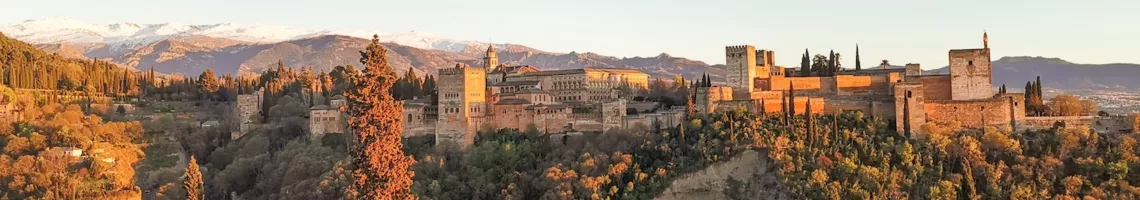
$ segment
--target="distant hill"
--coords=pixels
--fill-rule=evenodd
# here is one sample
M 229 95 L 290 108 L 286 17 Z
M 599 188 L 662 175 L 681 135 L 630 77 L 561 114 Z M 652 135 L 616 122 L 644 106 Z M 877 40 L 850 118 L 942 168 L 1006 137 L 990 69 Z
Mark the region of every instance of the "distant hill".
M 310 67 L 316 70 L 328 70 L 338 65 L 358 65 L 359 52 L 367 45 L 372 31 L 353 31 L 308 30 L 266 25 L 249 25 L 225 23 L 204 25 L 119 23 L 115 24 L 92 24 L 77 20 L 57 19 L 32 20 L 0 27 L 0 31 L 12 37 L 35 45 L 42 50 L 72 58 L 109 60 L 124 67 L 141 70 L 154 67 L 159 73 L 197 75 L 209 67 L 221 74 L 260 72 L 282 60 L 289 67 Z M 723 64 L 711 66 L 703 62 L 661 54 L 653 57 L 620 58 L 589 53 L 560 53 L 543 51 L 520 45 L 508 44 L 494 44 L 499 53 L 500 63 L 511 65 L 531 65 L 545 69 L 562 69 L 587 67 L 633 69 L 644 71 L 655 77 L 669 79 L 678 74 L 693 79 L 706 72 L 713 75 L 714 80 L 720 80 L 724 70 Z M 395 69 L 400 72 L 413 68 L 418 74 L 435 73 L 440 67 L 452 67 L 458 62 L 482 67 L 482 58 L 488 44 L 442 38 L 414 32 L 379 34 L 386 47 L 393 52 L 390 58 Z
M 1136 64 L 1081 64 L 1073 63 L 1057 58 L 1019 56 L 1017 57 L 1003 57 L 992 62 L 994 83 L 995 87 L 1006 83 L 1008 88 L 1015 89 L 1023 88 L 1028 81 L 1033 80 L 1040 76 L 1045 87 L 1061 89 L 1133 89 L 1140 88 L 1140 65 Z M 936 73 L 948 73 L 948 68 L 944 67 L 930 71 Z

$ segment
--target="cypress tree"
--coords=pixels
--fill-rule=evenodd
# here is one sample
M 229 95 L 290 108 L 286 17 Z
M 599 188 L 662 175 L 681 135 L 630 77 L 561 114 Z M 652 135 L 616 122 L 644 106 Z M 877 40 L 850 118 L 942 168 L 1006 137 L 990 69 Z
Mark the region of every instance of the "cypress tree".
M 200 170 L 195 158 L 191 156 L 188 164 L 185 170 L 185 179 L 183 185 L 184 190 L 187 192 L 187 200 L 200 200 L 204 199 L 203 190 L 203 177 Z
M 801 66 L 800 75 L 805 77 L 810 76 L 811 70 L 811 63 L 809 55 L 808 49 L 805 49 L 805 52 L 802 58 L 801 62 Z
M 793 116 L 794 116 L 796 111 L 794 97 L 795 99 L 795 90 L 794 85 L 790 80 L 789 83 L 789 90 L 788 94 L 789 104 L 789 113 Z
M 857 71 L 861 70 L 861 64 L 859 48 L 858 43 L 856 46 L 855 64 L 855 70 Z
M 837 70 L 837 68 L 834 50 L 831 50 L 829 53 L 827 68 L 826 67 L 825 73 L 829 76 L 833 76 Z
M 403 123 L 401 103 L 395 100 L 389 92 L 397 78 L 387 61 L 386 50 L 379 43 L 378 35 L 374 35 L 370 45 L 361 54 L 361 62 L 366 66 L 362 77 L 355 81 L 355 87 L 348 94 L 350 119 L 349 123 L 357 144 L 352 147 L 352 161 L 357 167 L 353 174 L 355 180 L 346 194 L 351 199 L 416 199 L 410 189 L 414 173 L 409 170 L 410 165 L 415 162 L 413 158 L 404 154 L 401 135 Z

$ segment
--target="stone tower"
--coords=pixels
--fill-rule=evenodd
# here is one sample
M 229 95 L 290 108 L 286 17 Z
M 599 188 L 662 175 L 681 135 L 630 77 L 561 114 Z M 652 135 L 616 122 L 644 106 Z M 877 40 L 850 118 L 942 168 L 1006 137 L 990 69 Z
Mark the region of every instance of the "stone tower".
M 962 100 L 983 99 L 992 98 L 994 94 L 992 84 L 990 52 L 989 48 L 984 48 L 980 49 L 957 49 L 949 51 L 949 56 L 952 100 Z M 988 34 L 983 34 L 983 45 L 988 47 Z
M 755 47 L 750 45 L 742 45 L 740 46 L 730 46 L 726 47 L 726 63 L 727 73 L 726 77 L 729 87 L 733 88 L 735 93 L 749 93 L 753 92 L 754 83 L 754 79 L 757 75 L 756 64 L 758 55 L 756 54 Z
M 438 144 L 442 142 L 454 142 L 462 147 L 466 147 L 473 143 L 477 128 L 483 121 L 488 111 L 486 100 L 486 70 L 474 68 L 458 63 L 454 68 L 439 69 L 439 82 L 444 84 L 440 84 L 438 90 L 439 99 L 437 129 L 436 140 Z
M 498 60 L 497 54 L 493 47 L 493 44 L 488 44 L 488 46 L 486 54 L 483 61 L 484 61 L 484 66 L 483 66 L 487 73 L 490 73 L 494 71 L 497 66 L 498 68 L 499 62 L 499 58 Z

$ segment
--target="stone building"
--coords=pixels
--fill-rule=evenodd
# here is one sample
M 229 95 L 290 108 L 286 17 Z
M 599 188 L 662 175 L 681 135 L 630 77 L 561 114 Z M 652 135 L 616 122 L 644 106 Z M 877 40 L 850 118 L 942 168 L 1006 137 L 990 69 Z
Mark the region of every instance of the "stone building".
M 438 73 L 438 82 L 442 84 L 438 85 L 438 121 L 436 125 L 436 139 L 437 143 L 451 142 L 465 146 L 473 143 L 478 126 L 484 122 L 488 108 L 486 92 L 486 73 L 485 69 L 474 68 L 463 64 L 458 64 L 453 68 L 440 69 Z
M 257 124 L 253 119 L 255 115 L 260 115 L 263 99 L 262 101 L 263 96 L 262 91 L 258 90 L 251 94 L 238 94 L 236 103 L 234 104 L 235 118 L 239 123 L 237 132 L 231 135 L 232 139 L 236 139 L 239 138 L 250 131 Z
M 908 64 L 902 68 L 883 68 L 841 72 L 834 76 L 808 77 L 799 76 L 785 68 L 774 65 L 774 51 L 758 50 L 748 45 L 726 47 L 727 79 L 728 83 L 724 86 L 698 88 L 695 108 L 702 113 L 715 112 L 719 109 L 743 106 L 755 111 L 768 112 L 784 112 L 789 106 L 797 113 L 802 113 L 810 102 L 813 113 L 833 113 L 854 110 L 895 120 L 899 133 L 920 135 L 919 128 L 928 121 L 958 121 L 968 128 L 1008 125 L 1016 129 L 1023 126 L 1018 124 L 1026 120 L 1023 95 L 1014 93 L 998 94 L 993 93 L 988 35 L 983 35 L 983 48 L 949 50 L 950 74 L 923 74 L 919 64 Z
M 317 105 L 310 108 L 309 119 L 310 137 L 315 138 L 331 133 L 347 133 L 347 118 L 346 114 L 341 108 L 346 105 L 346 99 L 342 96 L 338 95 L 331 98 L 329 105 Z
M 440 69 L 438 73 L 438 104 L 414 100 L 404 102 L 405 136 L 417 135 L 434 131 L 437 143 L 455 143 L 465 147 L 472 144 L 479 128 L 486 126 L 497 128 L 509 128 L 524 131 L 532 127 L 545 134 L 560 133 L 571 130 L 600 132 L 613 128 L 624 128 L 625 108 L 626 100 L 619 98 L 617 94 L 619 87 L 648 88 L 648 74 L 633 70 L 611 69 L 575 69 L 544 71 L 532 66 L 509 66 L 498 64 L 497 52 L 489 46 L 481 69 L 459 64 L 452 68 Z

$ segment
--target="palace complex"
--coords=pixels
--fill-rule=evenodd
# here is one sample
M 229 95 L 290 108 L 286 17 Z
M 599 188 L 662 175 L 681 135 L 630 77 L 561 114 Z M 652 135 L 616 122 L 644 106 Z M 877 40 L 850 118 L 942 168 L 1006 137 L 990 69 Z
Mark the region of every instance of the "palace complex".
M 857 111 L 894 121 L 898 133 L 922 137 L 921 126 L 929 122 L 958 121 L 966 128 L 981 128 L 989 126 L 1007 126 L 1016 131 L 1032 128 L 1047 128 L 1057 121 L 1088 126 L 1096 121 L 1092 116 L 1072 117 L 1026 117 L 1024 95 L 1019 93 L 996 93 L 991 74 L 991 58 L 987 35 L 983 34 L 982 49 L 953 49 L 948 52 L 949 74 L 925 74 L 918 64 L 907 64 L 903 67 L 886 66 L 858 70 L 834 68 L 834 73 L 811 73 L 775 65 L 775 52 L 746 45 L 725 47 L 727 81 L 721 85 L 703 84 L 696 88 L 693 104 L 695 111 L 704 114 L 739 108 L 768 113 L 785 112 L 800 114 L 832 114 L 848 111 Z M 478 130 L 483 127 L 525 130 L 533 128 L 544 134 L 575 132 L 603 132 L 614 128 L 647 129 L 655 124 L 664 127 L 677 126 L 683 119 L 684 109 L 643 109 L 654 105 L 650 102 L 629 102 L 619 88 L 648 88 L 649 75 L 635 70 L 586 68 L 544 71 L 532 66 L 509 66 L 500 64 L 493 46 L 489 46 L 481 68 L 460 64 L 438 71 L 438 102 L 434 103 L 427 98 L 404 101 L 404 136 L 435 135 L 437 143 L 447 142 L 467 146 L 473 143 Z M 346 131 L 341 99 L 330 106 L 319 105 L 311 109 L 310 122 L 312 132 L 321 134 Z M 1128 129 L 1136 123 L 1119 122 L 1120 126 L 1106 127 L 1105 130 Z M 259 98 L 242 101 L 259 102 Z

